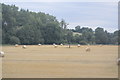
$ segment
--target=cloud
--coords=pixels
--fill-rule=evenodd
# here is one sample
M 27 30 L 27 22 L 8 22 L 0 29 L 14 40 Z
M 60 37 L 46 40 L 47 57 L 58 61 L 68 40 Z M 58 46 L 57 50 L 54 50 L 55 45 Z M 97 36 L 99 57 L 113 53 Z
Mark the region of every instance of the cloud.
M 120 0 L 0 0 L 0 2 L 118 2 Z
M 60 21 L 61 19 L 65 19 L 66 22 L 70 24 L 69 27 L 69 28 L 73 28 L 77 25 L 84 26 L 91 26 L 89 27 L 94 28 L 98 26 L 99 26 L 103 27 L 111 32 L 116 31 L 114 30 L 118 29 L 118 24 L 117 26 L 118 19 L 117 21 L 118 15 L 118 10 L 117 12 L 118 8 L 117 3 L 111 2 L 8 2 L 5 4 L 14 4 L 19 7 L 21 8 L 28 9 L 32 11 L 39 12 L 39 11 L 51 14 L 52 15 L 56 16 L 56 18 Z
M 119 29 L 118 28 L 117 26 L 119 26 L 117 24 L 115 25 L 116 24 L 110 25 L 109 26 L 110 22 L 108 21 L 95 20 L 91 20 L 89 21 L 84 21 L 86 22 L 82 21 L 78 22 L 73 22 L 69 23 L 69 24 L 68 28 L 71 29 L 71 28 L 74 29 L 76 25 L 77 26 L 78 25 L 82 27 L 88 27 L 93 29 L 94 30 L 98 27 L 102 27 L 103 28 L 109 32 L 113 32 Z M 116 26 L 116 27 L 115 28 L 115 26 Z

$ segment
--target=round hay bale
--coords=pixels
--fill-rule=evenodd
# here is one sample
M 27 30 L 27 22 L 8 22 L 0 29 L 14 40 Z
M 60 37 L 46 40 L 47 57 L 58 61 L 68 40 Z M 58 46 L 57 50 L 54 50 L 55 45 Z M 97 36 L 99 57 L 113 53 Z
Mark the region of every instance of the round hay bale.
M 86 52 L 90 52 L 91 51 L 90 47 L 87 47 L 86 50 Z
M 98 46 L 102 47 L 104 45 L 101 44 Z
M 38 44 L 38 46 L 41 46 L 41 44 Z
M 15 47 L 18 47 L 18 44 L 15 44 Z
M 80 47 L 80 44 L 78 44 L 77 47 Z
M 63 46 L 62 42 L 60 45 Z
M 59 46 L 55 45 L 53 46 L 56 48 Z
M 90 44 L 87 44 L 87 46 L 90 46 Z
M 53 43 L 53 47 L 54 46 L 57 44 Z
M 27 49 L 25 48 L 28 46 L 24 45 L 22 47 L 23 49 Z
M 117 59 L 117 64 L 120 65 L 120 58 Z
M 2 51 L 0 51 L 0 57 L 4 57 L 4 52 Z

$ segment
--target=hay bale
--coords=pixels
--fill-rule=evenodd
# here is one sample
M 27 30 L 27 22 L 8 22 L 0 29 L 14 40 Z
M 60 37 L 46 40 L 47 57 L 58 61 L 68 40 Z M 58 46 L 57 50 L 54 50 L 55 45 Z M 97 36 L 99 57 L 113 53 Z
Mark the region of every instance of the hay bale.
M 18 47 L 18 44 L 15 44 L 15 47 Z
M 63 46 L 62 42 L 60 45 Z
M 4 57 L 4 52 L 0 51 L 0 57 Z
M 56 48 L 59 46 L 55 45 L 53 46 Z
M 53 47 L 54 46 L 57 44 L 53 43 Z
M 87 46 L 90 46 L 90 44 L 87 44 Z
M 80 47 L 80 44 L 78 44 L 77 47 Z
M 41 46 L 41 44 L 38 44 L 38 46 Z
M 98 46 L 102 47 L 104 45 L 101 44 Z
M 117 64 L 120 65 L 120 58 L 117 59 Z
M 87 47 L 86 50 L 86 52 L 90 52 L 91 51 L 90 47 Z
M 25 48 L 28 46 L 24 45 L 22 47 L 23 49 L 27 49 Z

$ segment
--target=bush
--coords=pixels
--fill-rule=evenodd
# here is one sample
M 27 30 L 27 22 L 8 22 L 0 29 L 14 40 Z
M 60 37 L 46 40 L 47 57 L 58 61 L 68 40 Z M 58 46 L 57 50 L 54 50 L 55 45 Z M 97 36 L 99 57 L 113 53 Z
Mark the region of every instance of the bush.
M 10 38 L 10 44 L 20 44 L 20 41 L 18 37 L 13 36 L 11 37 Z
M 85 41 L 80 41 L 81 46 L 82 45 L 86 45 L 88 43 Z

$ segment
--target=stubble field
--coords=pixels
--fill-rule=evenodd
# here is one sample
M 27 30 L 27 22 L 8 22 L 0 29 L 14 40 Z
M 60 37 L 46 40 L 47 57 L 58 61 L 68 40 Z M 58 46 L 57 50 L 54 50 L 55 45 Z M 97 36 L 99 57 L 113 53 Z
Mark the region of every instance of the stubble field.
M 69 49 L 67 45 L 65 46 L 59 46 L 56 48 L 53 47 L 53 45 L 44 45 L 40 46 L 36 45 L 28 45 L 26 49 L 23 49 L 21 45 L 17 47 L 13 46 L 3 46 L 3 51 L 6 53 L 5 56 L 2 61 L 3 63 L 2 68 L 3 78 L 117 78 L 118 76 L 118 68 L 117 64 L 118 52 L 118 47 L 113 45 L 105 45 L 101 46 L 97 45 L 91 45 L 89 46 L 91 50 L 90 52 L 86 52 L 85 48 L 88 46 L 84 45 L 78 48 L 77 46 L 73 45 Z

